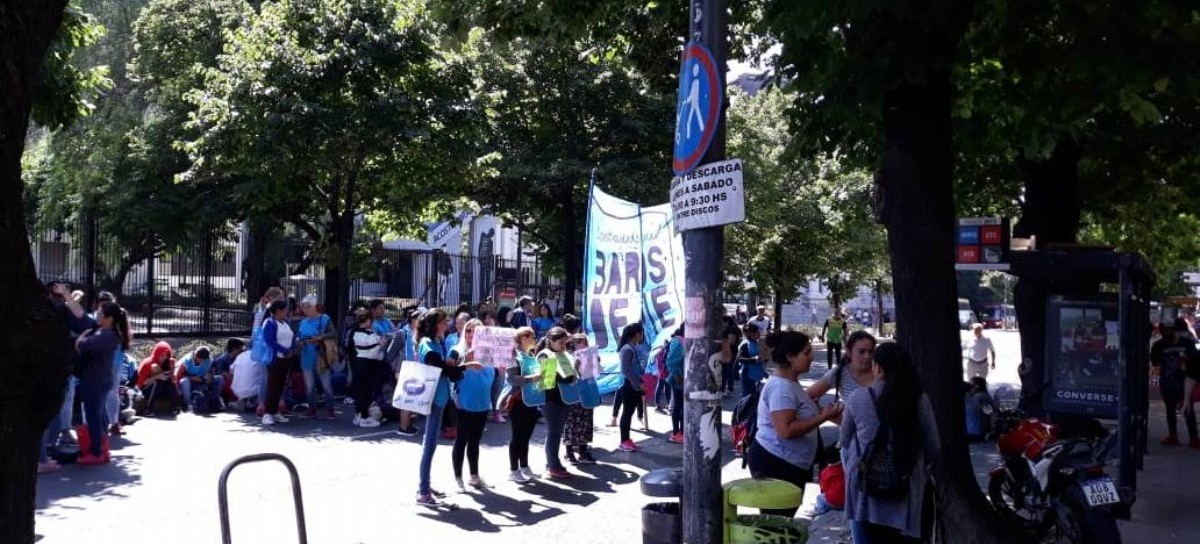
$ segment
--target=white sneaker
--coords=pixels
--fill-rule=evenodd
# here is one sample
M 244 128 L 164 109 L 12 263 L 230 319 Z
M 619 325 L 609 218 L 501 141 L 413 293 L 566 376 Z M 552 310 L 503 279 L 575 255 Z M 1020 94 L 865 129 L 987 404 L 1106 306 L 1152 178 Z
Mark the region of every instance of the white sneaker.
M 380 422 L 370 418 L 364 418 L 357 420 L 359 421 L 355 424 L 359 427 L 364 428 L 375 428 L 380 426 Z
M 261 419 L 261 423 L 267 426 L 276 424 L 276 419 L 270 414 L 264 414 Z
M 533 472 L 530 467 L 523 467 L 519 470 L 531 481 L 539 478 L 538 474 Z
M 353 419 L 352 421 L 352 425 L 356 427 L 359 426 L 361 420 L 360 416 L 356 414 Z
M 511 472 L 509 480 L 514 482 L 523 484 L 528 483 L 532 480 L 521 470 L 519 469 Z
M 455 481 L 460 492 L 464 492 L 464 494 L 467 490 L 463 480 L 460 478 L 455 478 Z
M 491 487 L 477 475 L 474 475 L 469 478 L 468 483 L 470 486 L 479 489 L 486 489 Z
M 290 421 L 289 418 L 286 417 L 281 414 L 276 414 L 272 417 L 274 417 L 274 421 L 280 423 L 286 423 Z M 266 414 L 269 415 L 271 414 Z

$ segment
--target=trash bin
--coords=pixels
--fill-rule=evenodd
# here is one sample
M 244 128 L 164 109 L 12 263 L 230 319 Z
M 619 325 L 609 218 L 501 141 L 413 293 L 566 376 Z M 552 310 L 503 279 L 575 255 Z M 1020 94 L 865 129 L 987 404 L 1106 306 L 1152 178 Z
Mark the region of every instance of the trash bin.
M 680 502 L 665 502 L 649 503 L 642 508 L 642 544 L 682 544 L 682 520 Z M 640 486 L 642 493 L 650 497 L 671 498 L 679 499 L 682 494 L 682 468 L 665 468 L 651 471 L 640 478 Z
M 804 490 L 788 482 L 771 479 L 743 479 L 726 483 L 723 487 L 725 496 L 724 513 L 725 544 L 750 544 L 766 542 L 787 542 L 791 544 L 802 544 L 808 540 L 807 528 L 797 524 L 795 520 L 779 516 L 737 514 L 738 506 L 761 509 L 783 509 L 800 507 Z

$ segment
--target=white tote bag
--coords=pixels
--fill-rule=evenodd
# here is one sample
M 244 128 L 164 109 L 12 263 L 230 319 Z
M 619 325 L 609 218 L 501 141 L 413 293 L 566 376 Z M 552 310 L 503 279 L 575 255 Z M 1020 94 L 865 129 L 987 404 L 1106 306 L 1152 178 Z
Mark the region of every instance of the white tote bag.
M 406 360 L 401 366 L 400 372 L 397 373 L 397 383 L 392 400 L 392 404 L 395 408 L 425 415 L 430 414 L 442 369 L 421 363 Z

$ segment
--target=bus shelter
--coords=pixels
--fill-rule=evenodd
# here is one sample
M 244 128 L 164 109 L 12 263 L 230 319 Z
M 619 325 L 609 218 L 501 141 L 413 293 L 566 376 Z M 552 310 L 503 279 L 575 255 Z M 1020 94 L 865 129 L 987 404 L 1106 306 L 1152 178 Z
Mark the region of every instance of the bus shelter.
M 1043 287 L 1035 292 L 1045 295 L 1043 300 L 1034 300 L 1035 308 L 1044 307 L 1045 325 L 1038 335 L 1043 338 L 1041 349 L 1025 349 L 1025 357 L 1041 354 L 1043 359 L 1041 383 L 1027 379 L 1024 387 L 1040 387 L 1042 406 L 1051 418 L 1079 416 L 1116 421 L 1119 456 L 1118 484 L 1136 489 L 1137 470 L 1142 468 L 1148 440 L 1147 431 L 1149 392 L 1150 293 L 1154 283 L 1154 273 L 1141 254 L 1121 253 L 1105 249 L 1051 246 L 1037 251 L 1014 251 L 1008 255 L 1012 274 Z

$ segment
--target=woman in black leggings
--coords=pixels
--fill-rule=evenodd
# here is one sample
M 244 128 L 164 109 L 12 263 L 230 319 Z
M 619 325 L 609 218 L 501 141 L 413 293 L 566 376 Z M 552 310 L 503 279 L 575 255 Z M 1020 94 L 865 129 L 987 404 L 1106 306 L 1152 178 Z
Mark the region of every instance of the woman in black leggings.
M 513 363 L 507 368 L 507 376 L 511 389 L 508 405 L 509 419 L 512 429 L 512 436 L 509 446 L 509 454 L 511 475 L 510 480 L 519 483 L 528 483 L 537 477 L 529 467 L 529 444 L 539 416 L 538 408 L 527 405 L 521 395 L 522 388 L 526 383 L 539 381 L 541 377 L 539 370 L 530 370 L 540 368 L 540 363 L 534 358 L 533 353 L 536 343 L 536 336 L 531 327 L 520 327 L 516 334 L 517 353 Z
M 637 447 L 631 439 L 630 428 L 635 409 L 641 408 L 643 395 L 641 381 L 645 371 L 644 365 L 637 353 L 637 346 L 644 341 L 644 329 L 640 322 L 625 326 L 622 331 L 618 349 L 623 381 L 622 385 L 618 392 L 616 402 L 624 408 L 620 422 L 620 436 L 621 442 L 619 447 L 622 451 L 631 452 L 636 451 Z M 617 411 L 614 407 L 614 417 Z

